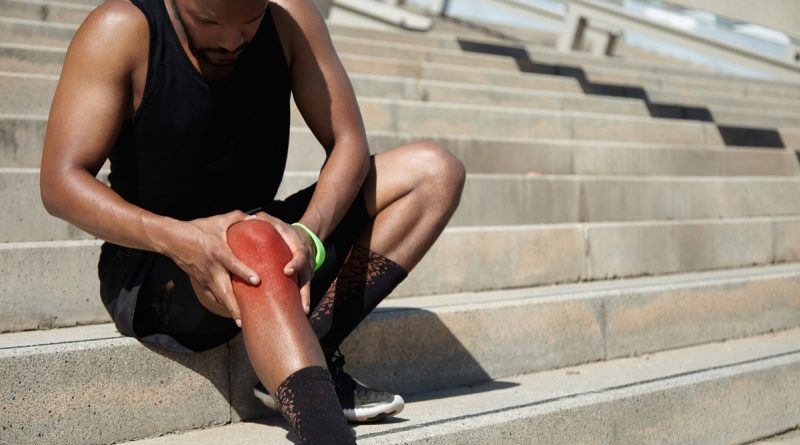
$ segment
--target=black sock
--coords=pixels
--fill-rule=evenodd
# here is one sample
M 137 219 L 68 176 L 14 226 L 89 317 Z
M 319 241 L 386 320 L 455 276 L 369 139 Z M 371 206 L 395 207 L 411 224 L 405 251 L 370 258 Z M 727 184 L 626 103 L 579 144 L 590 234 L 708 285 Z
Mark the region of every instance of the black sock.
M 275 398 L 284 417 L 289 423 L 292 429 L 304 444 L 356 444 L 352 429 L 348 425 L 338 401 L 330 375 L 327 369 L 317 366 L 310 366 L 296 371 L 284 380 L 277 388 L 275 392 Z
M 385 257 L 360 246 L 353 245 L 352 250 L 343 264 L 339 273 L 310 315 L 310 322 L 328 359 L 342 342 L 356 327 L 408 274 L 400 265 Z

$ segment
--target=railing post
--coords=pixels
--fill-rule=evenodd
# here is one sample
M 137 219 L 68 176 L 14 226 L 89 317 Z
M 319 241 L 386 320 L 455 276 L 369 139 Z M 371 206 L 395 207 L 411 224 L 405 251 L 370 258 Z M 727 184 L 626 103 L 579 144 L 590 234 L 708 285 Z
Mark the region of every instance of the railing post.
M 443 0 L 442 2 L 442 6 L 439 14 L 441 18 L 442 17 L 447 17 L 447 13 L 450 3 L 451 0 Z
M 579 8 L 570 3 L 565 22 L 559 37 L 557 47 L 558 51 L 567 52 L 580 48 L 583 42 L 588 24 L 588 20 L 580 12 Z
M 788 47 L 787 53 L 787 57 L 789 61 L 795 64 L 800 65 L 800 40 L 795 39 L 791 37 Z
M 598 32 L 596 37 L 592 43 L 591 54 L 597 57 L 609 56 L 608 57 L 613 56 L 621 33 L 611 30 L 603 30 Z

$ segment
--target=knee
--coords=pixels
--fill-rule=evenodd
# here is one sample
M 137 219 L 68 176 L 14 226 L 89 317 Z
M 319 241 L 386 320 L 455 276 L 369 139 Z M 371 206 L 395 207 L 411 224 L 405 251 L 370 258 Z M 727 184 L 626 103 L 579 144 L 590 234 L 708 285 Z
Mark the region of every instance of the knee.
M 463 162 L 440 144 L 433 142 L 426 141 L 417 143 L 417 154 L 423 169 L 424 181 L 430 184 L 429 191 L 433 196 L 437 196 L 454 204 L 458 203 L 465 183 L 466 171 Z

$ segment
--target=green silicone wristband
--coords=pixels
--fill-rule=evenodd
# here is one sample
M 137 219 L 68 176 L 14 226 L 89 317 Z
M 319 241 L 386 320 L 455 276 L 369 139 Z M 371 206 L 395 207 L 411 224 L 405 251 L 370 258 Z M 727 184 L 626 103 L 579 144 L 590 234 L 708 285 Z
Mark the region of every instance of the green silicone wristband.
M 298 222 L 291 225 L 297 227 L 298 227 L 304 231 L 312 240 L 315 246 L 316 254 L 314 260 L 314 270 L 315 272 L 321 267 L 324 262 L 326 255 L 325 248 L 323 244 L 319 238 L 309 229 L 301 223 Z

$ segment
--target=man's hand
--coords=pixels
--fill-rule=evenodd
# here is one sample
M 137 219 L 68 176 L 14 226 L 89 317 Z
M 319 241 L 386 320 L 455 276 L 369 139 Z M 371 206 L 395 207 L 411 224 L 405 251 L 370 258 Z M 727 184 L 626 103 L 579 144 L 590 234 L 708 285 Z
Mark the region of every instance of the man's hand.
M 257 274 L 234 255 L 227 243 L 227 229 L 233 224 L 246 218 L 248 214 L 238 211 L 225 214 L 189 221 L 181 232 L 181 236 L 175 238 L 166 253 L 179 267 L 187 273 L 200 301 L 210 310 L 218 315 L 232 317 L 240 327 L 241 317 L 238 305 L 232 289 L 230 274 L 233 274 L 254 285 L 258 285 L 261 281 Z
M 271 216 L 264 212 L 260 212 L 245 219 L 257 218 L 272 224 L 282 237 L 284 241 L 291 250 L 293 257 L 291 261 L 285 265 L 284 272 L 287 276 L 291 276 L 296 272 L 298 275 L 298 283 L 300 287 L 301 303 L 305 313 L 309 315 L 310 307 L 311 281 L 314 269 L 315 246 L 313 242 L 307 234 L 299 228 L 294 227 L 277 218 Z

